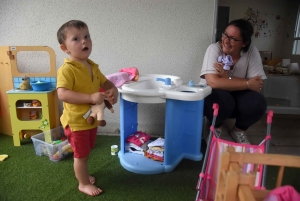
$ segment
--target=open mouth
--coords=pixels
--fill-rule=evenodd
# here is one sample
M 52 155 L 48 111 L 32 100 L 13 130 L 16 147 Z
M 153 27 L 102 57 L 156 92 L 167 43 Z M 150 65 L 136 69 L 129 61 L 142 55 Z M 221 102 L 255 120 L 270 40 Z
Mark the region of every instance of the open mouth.
M 84 51 L 86 51 L 90 48 L 86 47 L 85 47 L 81 50 Z
M 224 42 L 223 44 L 223 48 L 228 49 L 232 48 L 230 47 L 232 46 L 226 45 Z

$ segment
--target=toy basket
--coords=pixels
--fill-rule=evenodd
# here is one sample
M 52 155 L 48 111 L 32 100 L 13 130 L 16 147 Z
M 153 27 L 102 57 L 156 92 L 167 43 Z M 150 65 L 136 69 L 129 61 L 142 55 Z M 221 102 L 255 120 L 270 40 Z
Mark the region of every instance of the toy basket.
M 50 160 L 55 162 L 59 161 L 68 155 L 72 153 L 72 150 L 65 136 L 64 131 L 62 127 L 60 127 L 32 136 L 31 138 L 33 142 L 35 151 L 37 155 L 41 156 L 43 155 L 48 156 Z M 46 142 L 45 139 L 45 135 L 51 135 L 51 142 Z

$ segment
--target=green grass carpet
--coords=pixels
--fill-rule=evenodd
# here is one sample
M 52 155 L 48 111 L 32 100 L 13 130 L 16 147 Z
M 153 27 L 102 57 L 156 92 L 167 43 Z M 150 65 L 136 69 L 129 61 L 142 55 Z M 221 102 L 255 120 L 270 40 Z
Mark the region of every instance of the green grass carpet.
M 91 197 L 82 193 L 77 190 L 78 183 L 74 175 L 73 166 L 73 159 L 71 155 L 58 162 L 51 162 L 47 156 L 40 156 L 36 155 L 31 140 L 23 141 L 22 146 L 18 147 L 13 146 L 13 137 L 0 134 L 0 154 L 8 154 L 9 158 L 0 163 L 0 201 L 42 201 L 46 200 L 55 201 L 97 200 L 108 201 L 141 201 L 145 200 L 154 201 L 191 201 L 195 200 L 196 192 L 196 186 L 202 166 L 202 161 L 197 162 L 188 160 L 184 160 L 171 172 L 153 175 L 143 175 L 130 172 L 124 169 L 120 164 L 118 156 L 111 156 L 110 151 L 110 146 L 114 144 L 119 144 L 120 137 L 116 136 L 97 136 L 96 147 L 92 152 L 89 161 L 89 173 L 97 178 L 96 185 L 105 191 L 99 196 L 95 197 Z M 300 193 L 300 180 L 299 182 L 300 169 L 286 168 L 283 184 L 288 184 L 294 186 Z M 274 188 L 277 167 L 269 167 L 267 177 L 267 188 Z
M 137 174 L 127 171 L 121 166 L 117 155 L 113 157 L 110 153 L 110 146 L 114 144 L 120 144 L 120 137 L 116 136 L 97 136 L 96 146 L 90 155 L 89 164 L 89 170 L 90 174 L 96 177 L 96 185 L 100 187 L 104 192 L 99 196 L 95 197 L 91 197 L 82 193 L 77 190 L 78 183 L 74 175 L 73 166 L 73 159 L 71 155 L 58 162 L 49 161 L 49 157 L 36 155 L 31 140 L 23 141 L 21 147 L 14 147 L 12 136 L 0 135 L 0 154 L 8 154 L 9 158 L 0 163 L 0 201 L 42 201 L 47 200 L 68 201 L 85 200 L 122 201 L 140 201 L 144 200 L 159 201 L 175 201 L 194 200 L 197 192 L 195 188 L 202 165 L 201 161 L 197 162 L 188 160 L 183 160 L 172 172 L 153 175 L 145 175 Z

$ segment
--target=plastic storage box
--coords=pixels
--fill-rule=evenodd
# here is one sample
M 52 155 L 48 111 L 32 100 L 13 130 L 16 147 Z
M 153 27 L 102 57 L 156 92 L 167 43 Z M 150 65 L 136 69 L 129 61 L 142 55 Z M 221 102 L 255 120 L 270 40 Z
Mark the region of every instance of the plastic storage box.
M 33 142 L 35 151 L 37 155 L 41 156 L 43 155 L 48 156 L 50 160 L 55 162 L 59 161 L 71 153 L 72 153 L 72 150 L 64 133 L 63 127 L 59 127 L 33 136 L 31 138 Z M 51 135 L 51 142 L 45 142 L 45 135 Z

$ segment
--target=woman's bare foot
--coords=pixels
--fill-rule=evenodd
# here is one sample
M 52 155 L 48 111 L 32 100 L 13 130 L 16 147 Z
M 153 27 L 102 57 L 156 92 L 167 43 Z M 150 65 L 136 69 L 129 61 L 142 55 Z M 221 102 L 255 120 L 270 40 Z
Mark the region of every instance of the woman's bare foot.
M 94 185 L 90 184 L 83 186 L 78 186 L 78 189 L 82 192 L 88 195 L 92 196 L 96 196 L 100 194 L 101 194 L 102 190 Z
M 95 179 L 96 178 L 90 175 L 89 176 L 89 180 L 91 184 L 95 184 L 95 180 L 96 181 Z

